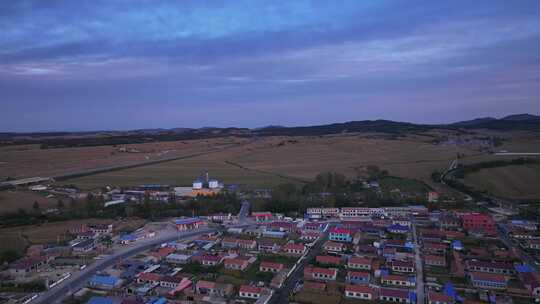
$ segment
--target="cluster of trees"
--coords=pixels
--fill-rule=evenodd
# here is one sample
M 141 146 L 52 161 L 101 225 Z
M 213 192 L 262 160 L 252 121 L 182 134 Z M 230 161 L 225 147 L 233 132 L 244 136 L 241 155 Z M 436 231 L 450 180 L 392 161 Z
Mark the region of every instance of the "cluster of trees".
M 74 219 L 95 218 L 105 218 L 136 217 L 153 220 L 158 218 L 184 216 L 203 215 L 222 212 L 225 213 L 236 213 L 240 211 L 241 203 L 235 193 L 224 192 L 212 197 L 205 197 L 201 196 L 183 201 L 179 201 L 174 199 L 169 202 L 159 202 L 151 201 L 148 196 L 144 198 L 142 202 L 121 204 L 105 207 L 105 201 L 102 196 L 96 196 L 89 194 L 86 199 L 77 201 L 73 199 L 68 199 L 65 203 L 63 199 L 59 199 L 57 203 L 57 212 L 44 213 L 38 202 L 34 202 L 32 210 L 28 211 L 21 209 L 14 213 L 4 215 L 0 217 L 0 225 L 5 227 L 14 226 L 38 224 L 49 221 L 61 221 Z
M 400 205 L 406 201 L 379 189 L 365 188 L 363 182 L 363 178 L 349 179 L 340 173 L 335 173 L 325 172 L 318 175 L 313 182 L 302 185 L 291 183 L 280 184 L 272 189 L 272 197 L 268 200 L 261 199 L 252 201 L 252 209 L 256 211 L 268 210 L 269 211 L 283 213 L 294 216 L 298 216 L 304 213 L 307 208 L 324 206 L 325 207 L 347 207 L 356 206 L 359 201 L 364 202 L 364 206 L 379 206 L 382 204 L 389 206 L 396 205 Z M 368 180 L 379 180 L 383 179 L 402 180 L 399 178 L 389 176 L 387 171 L 371 166 L 366 169 L 366 175 Z M 425 200 L 424 193 L 421 198 Z

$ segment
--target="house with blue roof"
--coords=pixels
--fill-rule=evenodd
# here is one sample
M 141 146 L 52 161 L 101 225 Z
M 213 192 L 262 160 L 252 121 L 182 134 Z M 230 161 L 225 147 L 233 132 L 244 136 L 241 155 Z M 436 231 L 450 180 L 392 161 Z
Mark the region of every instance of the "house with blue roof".
M 165 304 L 167 303 L 167 299 L 163 297 L 159 298 L 152 299 L 149 301 L 145 303 L 147 304 Z
M 137 239 L 135 235 L 131 234 L 124 234 L 119 237 L 119 242 L 122 244 L 129 244 L 135 242 Z
M 401 234 L 405 234 L 409 232 L 409 227 L 398 224 L 394 224 L 387 227 L 387 231 L 391 233 Z
M 121 281 L 121 280 L 116 277 L 112 276 L 98 275 L 94 275 L 88 280 L 87 284 L 89 287 L 97 289 L 110 290 L 120 286 L 122 282 Z
M 461 242 L 462 241 L 457 240 L 453 240 L 455 241 L 452 241 L 451 246 L 453 250 L 455 250 L 459 251 L 463 250 L 463 246 Z
M 87 303 L 88 304 L 114 304 L 114 303 L 113 299 L 109 297 L 108 297 L 95 296 L 91 297 Z

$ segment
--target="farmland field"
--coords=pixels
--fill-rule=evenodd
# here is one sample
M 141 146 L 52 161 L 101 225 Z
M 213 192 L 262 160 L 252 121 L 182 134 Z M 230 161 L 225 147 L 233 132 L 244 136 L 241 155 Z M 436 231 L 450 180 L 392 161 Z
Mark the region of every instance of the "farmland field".
M 485 169 L 465 175 L 464 183 L 478 190 L 485 190 L 497 196 L 504 197 L 508 197 L 518 199 L 540 199 L 540 164 L 531 165 L 509 166 L 495 168 Z
M 8 146 L 0 148 L 0 180 L 10 177 L 17 178 L 40 176 L 44 177 L 62 175 L 68 173 L 112 166 L 129 165 L 149 161 L 154 161 L 168 158 L 189 156 L 194 154 L 207 152 L 225 147 L 229 145 L 240 144 L 247 140 L 230 137 L 204 140 L 177 141 L 137 144 L 121 146 L 107 146 L 72 148 L 40 149 L 38 145 Z M 122 152 L 123 147 L 132 152 Z
M 0 153 L 7 161 L 0 166 L 11 168 L 6 175 L 14 175 L 18 167 L 23 177 L 69 172 L 78 169 L 93 169 L 105 166 L 137 163 L 149 156 L 151 160 L 166 156 L 188 156 L 187 158 L 97 174 L 61 181 L 57 184 L 74 184 L 83 189 L 93 189 L 108 185 L 125 186 L 153 183 L 187 186 L 203 172 L 208 170 L 211 176 L 227 184 L 243 184 L 252 188 L 269 187 L 285 182 L 302 183 L 313 179 L 318 173 L 327 171 L 338 172 L 353 177 L 364 174 L 366 166 L 375 165 L 395 176 L 419 180 L 442 192 L 430 179 L 434 170 L 444 170 L 460 154 L 460 163 L 473 163 L 506 158 L 481 151 L 475 139 L 480 136 L 495 136 L 504 137 L 503 145 L 497 148 L 515 152 L 540 151 L 540 138 L 533 133 L 516 132 L 512 133 L 475 133 L 471 135 L 458 135 L 468 137 L 464 144 L 447 143 L 441 144 L 432 143 L 434 138 L 453 136 L 448 131 L 442 132 L 431 131 L 427 133 L 395 137 L 384 134 L 369 133 L 320 136 L 278 136 L 254 138 L 244 138 L 228 137 L 211 139 L 130 145 L 126 147 L 136 149 L 138 153 L 121 153 L 114 146 L 37 150 L 35 146 L 5 147 L 0 149 Z
M 350 177 L 356 176 L 366 165 L 376 165 L 388 170 L 394 175 L 421 179 L 428 182 L 432 171 L 448 165 L 455 156 L 455 152 L 417 139 L 389 140 L 356 136 L 333 136 L 331 137 L 302 137 L 286 138 L 278 137 L 264 138 L 242 146 L 234 147 L 215 153 L 164 163 L 104 173 L 63 181 L 62 183 L 73 184 L 86 189 L 112 184 L 126 186 L 148 183 L 157 183 L 177 185 L 190 185 L 191 181 L 207 169 L 213 177 L 226 183 L 245 184 L 254 187 L 267 187 L 288 181 L 297 182 L 308 181 L 314 178 L 318 173 L 326 171 L 340 172 Z

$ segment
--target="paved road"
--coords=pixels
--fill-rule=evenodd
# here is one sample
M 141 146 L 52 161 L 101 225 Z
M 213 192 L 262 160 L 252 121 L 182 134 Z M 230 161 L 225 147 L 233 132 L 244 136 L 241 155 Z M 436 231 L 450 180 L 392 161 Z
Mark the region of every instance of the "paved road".
M 165 231 L 155 238 L 150 239 L 137 242 L 131 246 L 126 247 L 101 260 L 98 260 L 80 272 L 73 274 L 70 278 L 42 294 L 31 303 L 39 304 L 60 303 L 69 293 L 77 290 L 84 286 L 88 279 L 97 272 L 105 269 L 113 265 L 118 261 L 140 253 L 162 243 L 169 242 L 179 239 L 183 239 L 215 231 L 215 229 L 205 228 L 194 231 L 183 232 L 169 231 Z
M 315 244 L 308 252 L 308 253 L 298 265 L 291 275 L 287 278 L 283 286 L 274 293 L 268 304 L 284 304 L 289 303 L 289 296 L 293 290 L 296 285 L 298 281 L 303 279 L 303 275 L 304 269 L 308 261 L 312 260 L 320 251 L 323 244 L 327 240 L 327 235 L 325 232 L 321 237 Z
M 417 231 L 416 227 L 416 223 L 413 223 L 412 228 L 415 250 L 415 255 L 416 273 L 417 271 L 416 278 L 417 282 L 416 283 L 417 303 L 420 304 L 426 303 L 424 301 L 425 294 L 424 296 L 425 291 L 423 273 L 423 265 L 422 260 L 420 254 L 420 247 L 418 241 Z
M 249 201 L 245 200 L 244 200 L 241 205 L 241 208 L 239 212 L 238 217 L 239 223 L 245 223 L 249 215 L 250 205 Z

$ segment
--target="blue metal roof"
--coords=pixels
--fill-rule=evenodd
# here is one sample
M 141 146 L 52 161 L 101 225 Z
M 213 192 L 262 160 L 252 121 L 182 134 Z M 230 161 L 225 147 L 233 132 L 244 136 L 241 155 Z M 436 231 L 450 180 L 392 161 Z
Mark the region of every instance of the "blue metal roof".
M 87 303 L 88 304 L 113 304 L 113 300 L 111 298 L 98 296 L 92 296 Z
M 93 284 L 106 285 L 114 286 L 118 282 L 118 278 L 112 276 L 108 276 L 94 275 L 89 279 L 89 283 Z
M 120 240 L 123 241 L 132 241 L 136 240 L 136 237 L 134 235 L 130 234 L 125 234 L 121 236 L 120 235 Z
M 524 265 L 516 265 L 514 266 L 517 272 L 522 273 L 529 273 L 534 271 L 532 267 L 531 266 L 527 264 L 522 264 Z
M 147 304 L 163 304 L 167 303 L 167 299 L 162 297 L 163 298 L 153 299 L 151 300 L 146 303 Z

